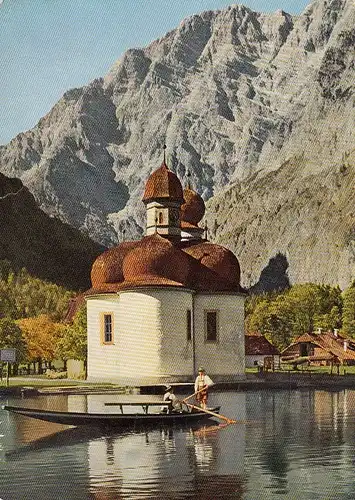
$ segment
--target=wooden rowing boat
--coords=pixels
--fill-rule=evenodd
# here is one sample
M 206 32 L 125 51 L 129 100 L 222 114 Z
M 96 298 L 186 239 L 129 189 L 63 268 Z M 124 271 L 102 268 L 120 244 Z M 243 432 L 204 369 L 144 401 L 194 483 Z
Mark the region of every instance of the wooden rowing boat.
M 106 403 L 107 406 L 118 406 L 121 413 L 89 413 L 67 412 L 11 406 L 3 406 L 3 409 L 16 414 L 50 422 L 67 425 L 78 426 L 84 425 L 106 427 L 117 426 L 125 427 L 129 426 L 170 424 L 201 421 L 212 418 L 211 415 L 199 410 L 194 409 L 178 411 L 172 410 L 169 405 L 159 401 L 160 402 L 129 403 Z M 167 406 L 167 412 L 149 412 L 150 409 L 158 407 Z M 127 414 L 127 407 L 140 407 L 140 411 L 132 411 Z M 220 407 L 210 408 L 213 412 L 217 413 Z

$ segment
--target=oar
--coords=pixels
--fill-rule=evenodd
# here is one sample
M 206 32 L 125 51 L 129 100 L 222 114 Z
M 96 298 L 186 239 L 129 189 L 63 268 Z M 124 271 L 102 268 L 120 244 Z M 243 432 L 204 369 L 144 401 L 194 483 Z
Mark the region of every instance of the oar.
M 206 389 L 204 386 L 203 388 L 195 392 L 189 396 L 183 399 L 181 402 L 192 408 L 197 409 L 203 411 L 223 420 L 224 420 L 229 423 L 237 423 L 237 421 L 216 413 L 210 411 L 194 405 L 185 402 L 195 396 Z
M 185 403 L 188 400 L 195 396 L 199 393 L 206 390 L 206 389 L 204 386 L 203 388 L 195 392 L 189 396 L 183 399 L 183 400 L 181 401 Z
M 230 424 L 235 423 L 237 423 L 237 421 L 232 419 L 230 419 L 227 417 L 211 411 L 185 402 L 185 403 L 187 406 L 192 408 L 206 413 L 211 415 L 215 417 L 223 420 Z

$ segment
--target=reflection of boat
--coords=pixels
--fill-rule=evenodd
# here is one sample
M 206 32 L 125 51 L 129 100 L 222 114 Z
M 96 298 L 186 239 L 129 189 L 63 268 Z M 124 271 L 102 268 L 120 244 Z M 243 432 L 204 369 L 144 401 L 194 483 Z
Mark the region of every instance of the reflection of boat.
M 135 403 L 131 402 L 114 404 L 120 407 L 120 413 L 90 413 L 68 412 L 10 406 L 3 406 L 4 409 L 13 413 L 37 419 L 60 424 L 77 426 L 82 425 L 98 426 L 102 427 L 119 426 L 123 427 L 132 426 L 164 424 L 172 424 L 188 422 L 194 422 L 212 418 L 211 415 L 196 409 L 177 411 L 168 409 L 166 412 L 153 412 L 149 413 L 149 409 L 163 406 L 164 402 L 145 402 Z M 127 407 L 140 407 L 141 412 L 125 412 Z M 220 407 L 210 408 L 213 412 L 217 413 Z
M 5 452 L 6 459 L 13 459 L 17 460 L 19 455 L 46 449 L 60 448 L 68 446 L 73 446 L 94 441 L 111 438 L 116 440 L 127 438 L 134 435 L 153 431 L 156 432 L 156 428 L 148 429 L 137 427 L 136 429 L 130 428 L 109 427 L 105 428 L 86 426 L 80 426 L 76 427 L 71 427 L 37 439 L 20 447 Z M 211 421 L 207 421 L 202 424 L 198 422 L 184 422 L 177 424 L 166 426 L 163 425 L 158 428 L 162 436 L 170 435 L 170 433 L 177 432 L 184 432 L 194 434 L 201 431 L 207 432 L 209 428 L 216 430 L 218 425 Z

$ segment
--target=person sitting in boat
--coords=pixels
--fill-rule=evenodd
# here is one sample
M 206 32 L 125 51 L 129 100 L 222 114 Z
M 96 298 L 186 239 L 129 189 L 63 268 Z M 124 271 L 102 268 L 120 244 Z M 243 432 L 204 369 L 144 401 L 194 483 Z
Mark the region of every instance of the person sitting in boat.
M 211 378 L 207 375 L 205 370 L 203 367 L 199 367 L 198 371 L 198 375 L 195 380 L 195 385 L 194 387 L 196 395 L 196 399 L 199 404 L 201 408 L 206 409 L 207 405 L 208 397 L 208 388 L 214 384 Z
M 166 388 L 163 399 L 164 402 L 170 403 L 169 407 L 163 406 L 161 409 L 162 412 L 179 411 L 182 409 L 180 401 L 179 401 L 174 393 L 174 389 L 171 385 L 167 385 Z

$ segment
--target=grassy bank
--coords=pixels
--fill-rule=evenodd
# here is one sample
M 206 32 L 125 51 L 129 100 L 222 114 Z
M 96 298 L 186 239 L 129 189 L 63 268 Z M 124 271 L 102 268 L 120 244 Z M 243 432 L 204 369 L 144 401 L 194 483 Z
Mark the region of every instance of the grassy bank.
M 299 373 L 329 374 L 338 375 L 338 368 L 334 365 L 332 370 L 330 366 L 304 366 L 300 365 L 297 370 L 291 365 L 284 364 L 282 370 L 275 370 L 275 373 L 287 373 L 291 372 L 296 374 Z M 339 375 L 355 375 L 355 366 L 339 366 Z M 258 368 L 256 367 L 246 368 L 246 373 L 258 373 Z M 269 374 L 273 370 L 268 370 Z
M 9 379 L 9 387 L 37 387 L 35 388 L 44 387 L 88 387 L 92 388 L 99 387 L 116 387 L 112 384 L 102 383 L 103 384 L 95 383 L 91 383 L 81 380 L 54 379 L 42 378 L 38 377 L 34 378 L 28 377 L 13 377 Z M 0 380 L 0 388 L 6 387 L 6 379 Z

